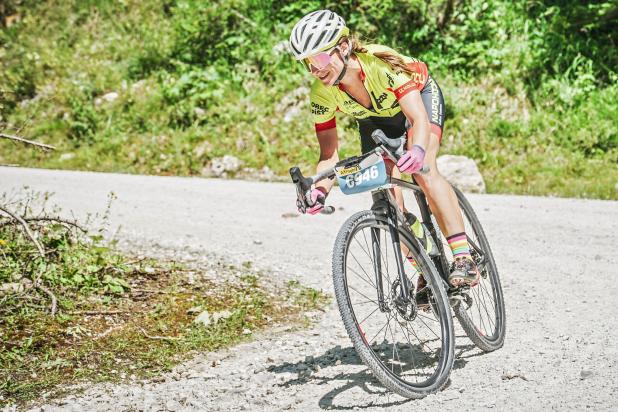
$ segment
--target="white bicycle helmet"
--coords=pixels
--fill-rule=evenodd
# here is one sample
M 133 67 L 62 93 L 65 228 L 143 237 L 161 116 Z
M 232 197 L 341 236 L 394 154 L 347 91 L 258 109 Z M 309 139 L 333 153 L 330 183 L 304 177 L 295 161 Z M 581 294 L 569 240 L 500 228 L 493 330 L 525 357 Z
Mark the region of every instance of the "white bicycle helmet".
M 344 19 L 332 11 L 326 10 L 317 10 L 303 17 L 294 27 L 290 36 L 290 48 L 296 60 L 300 60 L 317 53 L 331 48 L 336 45 L 341 37 L 349 35 L 349 29 L 346 27 Z

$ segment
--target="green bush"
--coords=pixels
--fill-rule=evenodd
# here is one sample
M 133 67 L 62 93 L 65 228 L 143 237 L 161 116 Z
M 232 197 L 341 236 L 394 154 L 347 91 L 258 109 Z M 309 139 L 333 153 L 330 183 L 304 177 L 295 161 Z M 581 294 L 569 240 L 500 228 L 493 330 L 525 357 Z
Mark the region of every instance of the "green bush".
M 309 86 L 309 76 L 284 50 L 292 25 L 307 12 L 320 8 L 335 9 L 365 41 L 383 43 L 425 61 L 445 92 L 447 116 L 443 151 L 473 156 L 490 182 L 490 191 L 539 194 L 530 182 L 538 182 L 537 153 L 555 153 L 553 174 L 564 173 L 564 183 L 556 179 L 547 193 L 577 195 L 572 187 L 591 187 L 580 195 L 618 198 L 613 186 L 618 179 L 616 162 L 617 62 L 613 25 L 618 8 L 610 2 L 541 1 L 533 2 L 481 1 L 360 0 L 355 2 L 266 0 L 200 1 L 195 0 L 111 1 L 13 1 L 9 3 L 10 13 L 19 13 L 21 21 L 0 31 L 0 126 L 57 145 L 59 152 L 48 155 L 26 151 L 15 152 L 0 140 L 0 161 L 38 166 L 138 173 L 199 174 L 212 159 L 229 153 L 238 157 L 249 167 L 260 168 L 266 165 L 283 176 L 292 163 L 313 168 L 318 151 L 309 114 L 283 122 L 284 113 L 294 105 L 307 114 L 306 96 L 285 104 L 294 88 Z M 339 118 L 342 155 L 354 154 L 359 148 L 355 121 Z M 602 188 L 591 176 L 576 172 L 583 164 L 590 170 L 606 169 Z M 112 90 L 120 95 L 113 103 L 94 101 Z M 76 155 L 70 160 L 60 160 L 61 153 L 69 151 Z

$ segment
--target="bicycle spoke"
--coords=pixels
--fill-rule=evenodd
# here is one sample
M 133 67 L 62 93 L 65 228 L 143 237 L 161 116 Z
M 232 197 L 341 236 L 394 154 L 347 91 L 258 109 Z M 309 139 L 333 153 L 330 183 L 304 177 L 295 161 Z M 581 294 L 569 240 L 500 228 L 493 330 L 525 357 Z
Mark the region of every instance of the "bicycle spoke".
M 473 289 L 473 294 L 476 294 L 476 305 L 479 317 L 480 325 L 484 332 L 485 331 L 487 330 L 484 323 L 480 308 L 480 300 L 478 295 L 478 291 L 475 289 Z
M 427 328 L 428 329 L 435 335 L 437 339 L 441 339 L 440 336 L 435 333 L 432 328 L 429 327 L 422 319 L 423 318 L 418 318 Z
M 415 337 L 418 341 L 421 347 L 421 350 L 425 345 L 425 341 L 424 341 L 418 336 L 414 330 L 409 328 L 409 324 L 406 323 L 405 327 L 408 332 L 415 336 Z M 430 349 L 431 348 L 427 348 L 428 352 Z
M 365 253 L 369 258 L 371 262 L 373 262 L 373 258 L 369 251 L 372 251 L 372 248 L 367 244 L 367 240 L 363 229 L 361 231 L 363 234 L 364 242 L 365 240 L 366 249 L 364 249 L 362 245 L 360 243 L 356 238 L 356 236 L 354 239 L 355 241 L 359 246 Z
M 357 272 L 354 269 L 350 268 L 349 268 L 351 272 L 357 276 L 358 278 L 362 280 L 366 283 L 374 288 L 376 287 L 373 283 L 366 278 L 362 276 Z
M 391 327 L 390 326 L 390 321 L 388 324 L 388 328 L 390 332 L 393 343 L 393 350 L 391 366 L 391 372 L 394 373 L 394 364 L 395 360 L 394 358 L 396 354 L 398 356 L 397 357 L 399 361 L 401 372 L 403 375 L 403 369 L 401 365 L 403 364 L 400 359 L 398 351 L 396 347 L 397 340 L 395 338 Z M 395 321 L 396 323 L 396 318 Z
M 391 313 L 385 313 L 385 314 L 387 317 L 387 322 L 386 326 L 388 327 L 390 323 L 391 316 L 393 316 L 389 314 Z M 385 329 L 384 332 L 383 342 L 386 342 L 386 338 L 388 329 Z
M 417 313 L 417 317 L 418 316 L 431 321 L 434 322 L 440 323 L 437 319 L 428 317 L 429 316 L 424 315 L 420 313 Z
M 487 303 L 486 301 L 483 293 L 484 289 L 481 288 L 481 289 L 479 294 L 483 303 L 483 309 L 484 309 L 486 314 L 487 314 L 489 324 L 491 327 L 491 331 L 492 331 L 491 335 L 493 335 L 493 331 L 495 330 L 495 324 L 493 320 L 494 317 L 489 314 L 487 307 Z M 483 284 L 479 286 L 483 287 Z M 493 310 L 495 313 L 495 308 Z
M 385 325 L 383 326 L 378 331 L 375 335 L 374 335 L 372 339 L 368 341 L 369 346 L 373 341 L 381 332 L 387 325 Z
M 398 322 L 399 327 L 401 330 L 403 335 L 406 339 L 408 343 L 410 346 L 411 357 L 413 366 L 415 371 L 415 375 L 418 380 L 418 368 L 416 365 L 415 357 L 413 351 L 414 346 L 411 342 L 408 333 L 407 335 L 404 329 L 401 325 L 402 324 Z
M 495 301 L 493 298 L 493 293 L 490 294 L 486 287 L 485 286 L 483 282 L 481 282 L 481 285 L 483 289 L 487 295 L 488 298 L 495 307 Z M 493 288 L 492 286 L 492 290 L 493 292 Z
M 349 285 L 348 284 L 348 288 L 351 290 L 352 290 L 360 295 L 366 299 L 367 299 L 374 302 L 377 306 L 378 304 L 378 302 L 374 300 L 372 300 L 364 294 L 360 292 L 353 287 Z
M 367 280 L 369 280 L 369 284 L 373 286 L 375 289 L 375 286 L 372 281 L 371 283 L 371 278 L 363 268 L 363 264 L 362 266 L 356 257 L 351 251 L 350 253 L 351 255 L 358 265 L 365 275 Z
M 379 310 L 379 307 L 376 308 L 360 322 L 357 324 L 361 325 L 363 323 L 372 315 L 377 311 Z

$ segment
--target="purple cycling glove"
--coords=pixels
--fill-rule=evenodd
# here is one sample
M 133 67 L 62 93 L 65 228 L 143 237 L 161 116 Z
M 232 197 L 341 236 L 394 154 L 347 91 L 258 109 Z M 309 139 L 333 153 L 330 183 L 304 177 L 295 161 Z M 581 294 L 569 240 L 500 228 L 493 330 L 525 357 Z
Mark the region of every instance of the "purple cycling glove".
M 401 156 L 397 163 L 397 166 L 401 172 L 409 173 L 411 174 L 416 173 L 421 170 L 423 166 L 425 154 L 425 150 L 421 146 L 417 145 L 413 145 L 411 149 L 407 151 L 403 156 Z

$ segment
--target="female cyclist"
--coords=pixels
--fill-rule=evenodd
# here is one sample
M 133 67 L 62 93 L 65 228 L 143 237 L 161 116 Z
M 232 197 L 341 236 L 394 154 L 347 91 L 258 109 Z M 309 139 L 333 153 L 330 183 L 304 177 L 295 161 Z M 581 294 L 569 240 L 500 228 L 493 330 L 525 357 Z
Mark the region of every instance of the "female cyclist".
M 391 139 L 407 134 L 407 150 L 394 167 L 387 163 L 387 170 L 395 177 L 400 177 L 400 173 L 417 173 L 425 163 L 431 170 L 426 174 L 416 174 L 415 179 L 422 189 L 442 231 L 446 236 L 454 256 L 449 282 L 456 287 L 466 284 L 474 286 L 478 283 L 479 273 L 472 259 L 457 198 L 450 185 L 439 172 L 436 163 L 444 121 L 444 100 L 439 86 L 429 74 L 426 65 L 419 60 L 400 54 L 385 46 L 373 45 L 364 46 L 351 35 L 342 18 L 330 10 L 318 10 L 305 16 L 294 26 L 290 38 L 290 46 L 296 60 L 301 61 L 315 79 L 310 92 L 310 103 L 321 155 L 317 166 L 317 172 L 334 166 L 338 161 L 338 139 L 334 112 L 339 111 L 356 117 L 360 134 L 361 149 L 364 154 L 376 147 L 370 135 L 378 127 Z M 314 215 L 321 210 L 334 181 L 326 179 L 318 183 L 311 191 L 312 206 L 306 211 Z M 401 188 L 395 188 L 395 196 L 401 211 L 406 212 Z

